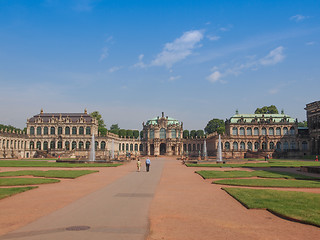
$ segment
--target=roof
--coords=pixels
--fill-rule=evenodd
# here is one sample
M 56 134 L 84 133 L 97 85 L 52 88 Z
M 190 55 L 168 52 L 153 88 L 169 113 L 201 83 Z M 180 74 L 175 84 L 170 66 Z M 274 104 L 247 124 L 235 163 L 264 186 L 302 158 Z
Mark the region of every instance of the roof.
M 152 119 L 151 119 L 146 122 L 146 125 L 157 125 L 159 120 L 167 120 L 167 125 L 181 124 L 180 123 L 178 120 L 168 117 L 164 118 L 164 117 L 161 118 L 157 117 Z
M 296 120 L 285 114 L 237 114 L 230 118 L 230 123 L 237 123 L 241 122 L 250 123 L 255 121 L 255 120 L 259 122 L 262 120 L 265 122 L 279 123 L 283 122 L 290 123 L 294 123 L 297 121 Z
M 35 115 L 29 119 L 29 122 L 34 122 L 40 117 L 43 121 L 44 123 L 48 123 L 50 119 L 54 118 L 59 119 L 64 119 L 69 118 L 69 121 L 72 122 L 77 122 L 81 117 L 87 122 L 91 122 L 93 118 L 91 116 L 86 113 L 42 113 Z

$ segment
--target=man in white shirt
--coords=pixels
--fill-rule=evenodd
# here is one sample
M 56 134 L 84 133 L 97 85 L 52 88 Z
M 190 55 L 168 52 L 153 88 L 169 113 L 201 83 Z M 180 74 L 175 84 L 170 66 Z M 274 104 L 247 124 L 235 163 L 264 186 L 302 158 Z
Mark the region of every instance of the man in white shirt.
M 146 161 L 146 171 L 149 172 L 149 170 L 151 162 L 149 158 L 147 158 Z

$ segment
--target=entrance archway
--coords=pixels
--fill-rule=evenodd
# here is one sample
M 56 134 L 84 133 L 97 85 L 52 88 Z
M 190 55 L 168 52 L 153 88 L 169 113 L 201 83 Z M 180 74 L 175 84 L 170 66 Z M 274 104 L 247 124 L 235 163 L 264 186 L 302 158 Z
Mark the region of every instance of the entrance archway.
M 165 143 L 161 143 L 160 146 L 160 155 L 165 155 L 166 153 L 166 144 Z
M 152 144 L 150 144 L 150 155 L 154 155 L 154 145 Z

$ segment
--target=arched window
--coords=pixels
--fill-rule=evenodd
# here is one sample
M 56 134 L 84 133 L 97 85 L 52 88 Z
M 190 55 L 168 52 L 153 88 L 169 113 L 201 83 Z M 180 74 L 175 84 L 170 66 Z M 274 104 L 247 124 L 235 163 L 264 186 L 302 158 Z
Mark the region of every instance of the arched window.
M 51 141 L 50 144 L 50 149 L 55 149 L 55 141 Z
M 43 145 L 43 149 L 46 150 L 48 150 L 48 142 L 46 141 L 44 141 Z
M 282 146 L 281 142 L 277 142 L 276 146 L 276 150 L 280 151 L 282 147 Z
M 308 150 L 308 143 L 305 141 L 303 141 L 302 144 L 302 150 Z
M 89 127 L 86 127 L 86 135 L 91 135 L 91 127 L 87 126 Z
M 235 142 L 233 144 L 233 150 L 237 151 L 238 149 L 238 144 L 239 143 Z
M 256 126 L 254 129 L 254 135 L 257 136 L 259 135 L 259 130 Z
M 35 130 L 33 126 L 31 127 L 30 128 L 30 135 L 34 135 L 34 132 Z
M 51 135 L 55 135 L 55 127 L 51 127 L 50 129 L 50 133 Z
M 233 127 L 232 135 L 237 136 L 238 134 L 238 129 L 235 127 Z
M 65 135 L 70 135 L 70 127 L 66 126 L 68 127 L 65 127 Z
M 127 142 L 126 147 L 126 151 L 129 151 L 129 144 Z
M 41 135 L 42 132 L 41 129 L 42 131 L 41 127 L 37 127 L 37 135 Z
M 58 127 L 58 135 L 61 135 L 62 133 L 62 127 Z
M 135 144 L 134 150 L 137 151 L 138 151 L 138 144 Z
M 295 148 L 296 150 L 296 144 L 293 140 L 290 144 L 290 149 L 294 150 Z
M 173 129 L 171 131 L 171 138 L 176 138 L 176 131 L 177 130 Z
M 273 136 L 274 134 L 274 128 L 270 127 L 269 130 L 269 135 Z
M 44 135 L 48 135 L 48 127 L 46 125 L 44 128 L 44 134 L 43 132 Z
M 76 127 L 72 127 L 72 135 L 76 135 L 77 133 L 77 128 Z
M 86 141 L 86 150 L 89 150 L 90 148 L 90 141 Z
M 185 144 L 183 144 L 183 151 L 186 152 L 187 150 L 187 145 Z
M 141 151 L 143 151 L 143 144 L 140 144 L 139 149 Z
M 240 150 L 245 150 L 245 144 L 246 143 L 242 142 L 240 144 Z
M 122 151 L 125 151 L 125 144 L 123 142 L 122 147 Z
M 76 149 L 77 145 L 76 141 L 73 141 L 72 144 L 72 150 L 75 149 Z M 90 146 L 90 142 L 86 142 L 89 143 L 89 147 Z M 88 147 L 88 149 L 89 149 L 89 148 Z
M 41 150 L 41 142 L 39 141 L 37 141 L 36 145 L 36 149 Z
M 265 150 L 267 149 L 267 143 L 266 142 L 262 142 L 262 149 Z
M 254 145 L 254 149 L 255 151 L 259 150 L 260 146 L 261 145 L 257 142 L 255 142 Z
M 33 141 L 30 141 L 30 149 L 34 149 L 34 142 Z M 8 148 L 8 144 L 7 144 L 7 148 Z M 7 142 L 7 143 L 9 143 Z
M 188 150 L 190 153 L 191 149 L 191 144 L 188 144 Z
M 289 146 L 288 147 L 288 142 L 286 140 L 283 145 L 283 149 L 286 150 L 288 150 Z
M 162 128 L 160 130 L 160 139 L 166 139 L 166 129 Z
M 133 144 L 130 144 L 130 151 L 133 151 Z
M 62 141 L 58 141 L 57 145 L 58 149 L 62 149 Z
M 104 150 L 105 150 L 106 146 L 106 142 L 104 141 L 102 141 L 101 144 L 101 149 Z
M 252 143 L 250 142 L 248 142 L 247 145 L 248 150 L 252 150 Z
M 99 149 L 98 148 L 98 143 L 99 142 L 95 141 L 95 150 Z
M 81 141 L 79 143 L 79 149 L 83 149 L 84 145 L 84 143 L 85 142 Z
M 244 136 L 245 134 L 245 129 L 242 127 L 240 127 L 239 134 L 240 132 L 240 136 Z
M 197 149 L 199 152 L 200 148 L 200 144 L 197 144 Z
M 288 128 L 286 127 L 283 128 L 283 133 L 284 135 L 288 135 Z
M 150 131 L 150 139 L 154 139 L 154 130 L 152 128 Z
M 270 150 L 273 150 L 274 148 L 274 142 L 270 142 L 269 145 Z
M 267 135 L 267 132 L 265 127 L 263 127 L 262 130 L 262 135 Z
M 193 151 L 196 151 L 196 144 L 193 144 Z
M 71 142 L 67 141 L 65 143 L 65 148 L 66 150 L 70 150 L 70 143 Z
M 252 135 L 252 128 L 250 127 L 248 128 L 247 129 L 247 135 L 250 136 Z
M 119 143 L 119 151 L 121 151 L 121 143 Z
M 279 136 L 281 135 L 281 129 L 282 128 L 278 127 L 276 129 L 276 135 Z
M 229 142 L 225 142 L 225 148 L 226 150 L 230 150 L 230 143 Z
M 79 135 L 84 135 L 84 127 L 81 126 L 79 129 Z
M 292 127 L 290 129 L 290 135 L 295 135 L 295 129 L 296 128 Z

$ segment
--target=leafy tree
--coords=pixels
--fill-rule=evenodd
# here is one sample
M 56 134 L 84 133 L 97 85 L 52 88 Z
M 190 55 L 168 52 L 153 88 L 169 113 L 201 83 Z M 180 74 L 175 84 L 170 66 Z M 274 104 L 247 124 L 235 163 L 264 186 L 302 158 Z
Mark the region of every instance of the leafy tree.
M 191 130 L 190 133 L 190 137 L 192 138 L 196 138 L 196 130 Z
M 6 129 L 11 132 L 13 130 L 17 131 L 15 132 L 25 131 L 26 133 L 26 128 L 25 128 L 22 130 L 18 128 L 14 127 L 10 125 L 6 125 L 0 124 L 0 129 L 6 130 L 4 129 Z
M 143 139 L 144 135 L 143 137 L 143 131 L 140 131 L 140 139 Z
M 119 129 L 112 129 L 114 130 L 110 130 L 110 132 L 115 134 L 119 135 Z
M 119 130 L 120 129 L 118 125 L 119 124 L 112 124 L 110 128 L 110 131 L 115 130 Z
M 255 114 L 277 114 L 279 113 L 277 107 L 274 105 L 270 105 L 272 106 L 265 106 L 261 108 L 257 108 L 255 111 Z
M 202 130 L 197 130 L 196 132 L 196 136 L 199 138 L 204 137 L 204 131 Z
M 124 129 L 120 129 L 119 132 L 119 136 L 121 137 L 125 137 L 126 135 L 126 130 Z
M 97 111 L 95 111 L 89 114 L 89 115 L 94 118 L 98 121 L 98 131 L 102 136 L 106 135 L 107 131 L 106 126 L 103 119 L 102 118 L 101 114 Z
M 139 131 L 137 130 L 133 130 L 133 137 L 136 139 L 138 139 L 139 135 Z
M 185 139 L 189 138 L 190 135 L 189 130 L 184 130 L 183 133 L 183 138 Z
M 207 134 L 212 134 L 210 133 L 217 132 L 219 134 L 221 134 L 225 132 L 225 122 L 223 120 L 219 119 L 213 119 L 209 121 L 205 128 L 206 129 L 204 129 Z
M 133 138 L 133 131 L 131 130 L 126 130 L 126 137 L 129 138 Z
M 308 121 L 304 121 L 302 122 L 298 122 L 298 127 L 308 127 L 307 122 Z

